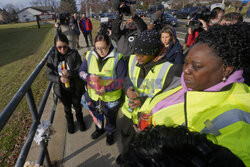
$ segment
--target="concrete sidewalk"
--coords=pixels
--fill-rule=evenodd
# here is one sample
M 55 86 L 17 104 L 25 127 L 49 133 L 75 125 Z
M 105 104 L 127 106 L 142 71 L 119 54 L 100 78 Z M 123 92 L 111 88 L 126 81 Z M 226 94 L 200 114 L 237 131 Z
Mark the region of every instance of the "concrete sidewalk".
M 54 118 L 53 127 L 57 133 L 51 136 L 51 140 L 49 142 L 48 148 L 51 160 L 56 162 L 56 166 L 65 167 L 113 167 L 117 166 L 115 162 L 116 158 L 119 154 L 121 146 L 120 141 L 120 119 L 122 115 L 120 111 L 119 112 L 117 120 L 117 131 L 115 135 L 115 139 L 116 143 L 111 146 L 106 145 L 106 134 L 104 134 L 96 140 L 91 139 L 91 135 L 95 130 L 95 126 L 91 116 L 87 110 L 83 109 L 84 120 L 88 129 L 84 132 L 81 132 L 78 128 L 75 117 L 74 116 L 76 131 L 73 135 L 68 133 L 67 134 L 66 121 L 64 114 L 63 105 L 59 102 L 56 109 L 56 113 Z M 40 150 L 40 146 L 33 142 L 30 152 L 28 156 L 27 161 L 31 161 L 35 162 L 38 158 Z M 46 120 L 48 121 L 53 104 L 53 98 L 51 93 L 45 108 L 44 114 L 41 121 Z M 81 48 L 78 50 L 83 59 L 85 57 L 84 53 L 93 48 L 93 47 L 86 48 L 85 40 L 82 34 L 80 36 L 80 44 Z M 69 31 L 64 33 L 70 35 Z

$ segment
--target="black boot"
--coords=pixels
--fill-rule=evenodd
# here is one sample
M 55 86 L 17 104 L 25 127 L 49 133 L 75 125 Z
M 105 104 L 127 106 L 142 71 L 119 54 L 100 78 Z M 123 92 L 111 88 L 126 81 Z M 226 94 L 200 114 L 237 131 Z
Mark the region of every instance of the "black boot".
M 66 116 L 68 131 L 68 133 L 73 134 L 75 130 L 74 127 L 73 115 L 71 114 L 67 114 Z
M 116 159 L 116 164 L 120 165 L 124 164 L 124 160 L 122 155 L 120 154 Z
M 93 139 L 96 139 L 102 135 L 105 131 L 104 129 L 96 129 L 91 135 L 92 140 Z
M 85 131 L 86 129 L 85 123 L 84 123 L 83 119 L 83 115 L 81 111 L 80 112 L 76 114 L 77 121 L 79 126 L 80 131 Z
M 111 134 L 107 134 L 106 139 L 106 144 L 109 145 L 110 145 L 114 144 L 115 140 L 114 142 L 114 135 L 112 132 Z

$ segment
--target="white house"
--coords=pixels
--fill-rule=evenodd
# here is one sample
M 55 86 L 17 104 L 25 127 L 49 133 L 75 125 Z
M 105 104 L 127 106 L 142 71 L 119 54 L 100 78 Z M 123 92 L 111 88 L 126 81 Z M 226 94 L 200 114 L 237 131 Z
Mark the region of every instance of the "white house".
M 25 8 L 19 12 L 18 11 L 18 16 L 19 22 L 27 22 L 36 21 L 36 16 L 40 16 L 38 17 L 42 20 L 50 20 L 54 19 L 55 15 L 55 13 L 52 7 L 40 6 L 38 7 L 29 7 Z

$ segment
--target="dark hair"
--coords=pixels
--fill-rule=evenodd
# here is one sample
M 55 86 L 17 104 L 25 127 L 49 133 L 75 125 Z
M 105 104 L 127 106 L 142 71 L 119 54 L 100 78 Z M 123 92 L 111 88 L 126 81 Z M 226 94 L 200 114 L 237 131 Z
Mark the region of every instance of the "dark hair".
M 164 26 L 160 32 L 160 35 L 162 35 L 162 33 L 168 33 L 170 35 L 171 39 L 171 42 L 172 40 L 174 44 L 176 44 L 176 40 L 174 31 L 173 27 L 169 26 L 171 25 L 168 25 Z
M 232 12 L 228 13 L 222 16 L 220 21 L 225 20 L 225 21 L 229 21 L 233 22 L 234 21 L 238 21 L 235 23 L 242 23 L 243 22 L 243 18 L 241 14 L 236 12 Z
M 54 40 L 54 44 L 56 47 L 56 42 L 59 41 L 65 42 L 65 43 L 69 44 L 68 38 L 66 37 L 67 36 L 62 33 L 58 33 L 55 37 Z
M 230 66 L 234 67 L 234 71 L 243 68 L 248 67 L 250 63 L 250 52 L 249 54 L 250 46 L 250 27 L 248 24 L 244 23 L 239 23 L 241 24 L 225 25 L 215 25 L 208 29 L 208 31 L 204 31 L 200 33 L 196 40 L 195 44 L 202 43 L 206 44 L 213 49 L 215 55 L 221 57 L 223 62 L 226 66 Z
M 145 130 L 140 133 L 135 134 L 130 143 L 128 151 L 124 155 L 124 162 L 126 167 L 182 167 L 220 167 L 224 166 L 231 167 L 241 167 L 245 166 L 241 160 L 236 156 L 228 149 L 222 146 L 215 144 L 210 140 L 208 140 L 206 134 L 201 134 L 197 132 L 190 132 L 185 126 L 167 127 L 162 125 L 161 126 L 157 126 Z
M 101 33 L 99 34 L 95 37 L 95 39 L 94 43 L 95 43 L 99 41 L 105 41 L 108 46 L 111 42 L 109 36 L 105 33 Z
M 225 10 L 219 7 L 214 8 L 211 12 L 211 19 L 213 19 L 217 18 L 220 11 L 223 11 L 225 14 Z

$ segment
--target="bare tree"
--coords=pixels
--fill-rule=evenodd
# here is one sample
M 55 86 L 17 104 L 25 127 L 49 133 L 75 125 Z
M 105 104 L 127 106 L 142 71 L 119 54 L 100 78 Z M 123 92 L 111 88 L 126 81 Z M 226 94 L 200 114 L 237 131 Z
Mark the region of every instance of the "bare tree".
M 91 8 L 91 11 L 95 13 L 106 12 L 107 12 L 109 8 L 110 9 L 112 5 L 110 1 L 94 0 L 82 0 L 81 6 L 80 13 L 89 13 Z M 87 12 L 86 10 L 87 8 Z
M 20 11 L 19 7 L 14 5 L 15 4 L 10 3 L 8 4 L 6 4 L 3 8 L 9 13 L 13 13 L 15 11 L 16 12 Z
M 74 0 L 61 0 L 60 6 L 58 10 L 60 14 L 61 13 L 75 13 L 77 12 L 76 3 Z
M 17 22 L 18 18 L 17 13 L 20 9 L 16 6 L 12 4 L 6 4 L 3 9 L 5 10 L 4 14 L 7 21 L 8 22 Z
M 31 6 L 50 6 L 54 8 L 55 9 L 57 9 L 59 6 L 59 2 L 56 0 L 32 0 L 30 3 Z

